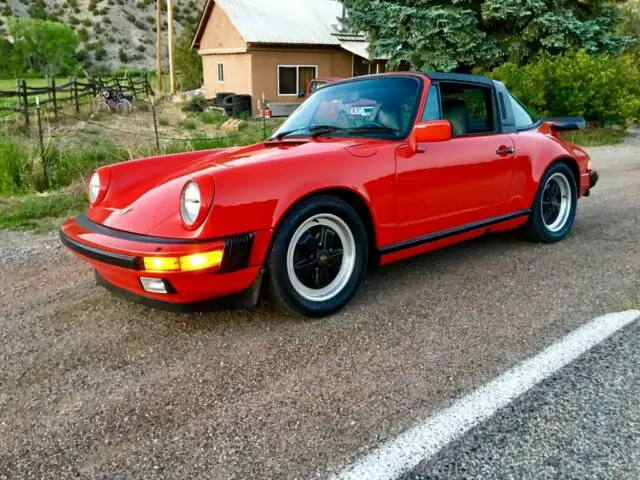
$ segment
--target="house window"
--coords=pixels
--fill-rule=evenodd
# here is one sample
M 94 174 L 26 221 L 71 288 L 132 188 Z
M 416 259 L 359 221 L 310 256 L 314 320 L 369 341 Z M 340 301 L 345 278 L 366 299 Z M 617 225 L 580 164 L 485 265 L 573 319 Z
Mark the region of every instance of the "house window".
M 299 92 L 306 91 L 308 85 L 311 80 L 317 77 L 317 66 L 290 65 L 278 65 L 278 96 L 296 96 Z
M 217 64 L 217 74 L 219 84 L 224 82 L 224 69 L 223 62 L 222 64 L 221 62 Z

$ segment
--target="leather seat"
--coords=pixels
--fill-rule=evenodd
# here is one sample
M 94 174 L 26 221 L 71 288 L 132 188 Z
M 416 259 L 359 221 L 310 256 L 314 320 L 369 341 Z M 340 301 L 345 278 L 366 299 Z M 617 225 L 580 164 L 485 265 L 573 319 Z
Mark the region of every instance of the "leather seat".
M 383 109 L 379 112 L 378 117 L 378 121 L 382 124 L 395 130 L 401 131 L 403 130 L 401 125 L 397 111 L 388 111 Z
M 468 134 L 469 130 L 469 119 L 468 110 L 465 102 L 461 100 L 453 100 L 443 104 L 443 119 L 450 121 L 452 125 L 452 131 L 454 136 L 460 136 Z
M 403 129 L 401 122 L 401 120 L 396 107 L 392 104 L 387 102 L 378 104 L 372 113 L 370 118 L 379 123 L 395 130 L 402 131 Z

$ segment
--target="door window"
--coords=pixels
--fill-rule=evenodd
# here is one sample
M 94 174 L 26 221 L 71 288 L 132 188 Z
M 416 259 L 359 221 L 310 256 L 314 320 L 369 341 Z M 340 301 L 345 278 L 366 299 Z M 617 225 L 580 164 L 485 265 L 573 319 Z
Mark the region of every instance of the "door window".
M 440 82 L 441 114 L 442 118 L 451 122 L 454 136 L 462 136 L 495 133 L 496 127 L 491 88 L 478 85 L 474 85 Z

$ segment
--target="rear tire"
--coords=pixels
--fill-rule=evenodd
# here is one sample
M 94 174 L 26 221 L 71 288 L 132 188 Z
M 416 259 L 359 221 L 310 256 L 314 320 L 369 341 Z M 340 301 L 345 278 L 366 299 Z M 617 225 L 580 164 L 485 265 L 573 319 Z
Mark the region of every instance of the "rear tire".
M 318 318 L 334 313 L 346 305 L 354 295 L 365 278 L 369 253 L 369 245 L 365 226 L 356 211 L 346 201 L 330 196 L 318 196 L 300 203 L 287 215 L 275 234 L 267 263 L 267 274 L 270 299 L 276 308 L 290 314 Z
M 575 218 L 577 203 L 577 188 L 574 176 L 570 168 L 565 163 L 553 163 L 543 177 L 540 183 L 535 199 L 532 212 L 527 223 L 523 228 L 524 235 L 528 240 L 545 243 L 552 243 L 562 240 L 569 234 L 573 227 Z

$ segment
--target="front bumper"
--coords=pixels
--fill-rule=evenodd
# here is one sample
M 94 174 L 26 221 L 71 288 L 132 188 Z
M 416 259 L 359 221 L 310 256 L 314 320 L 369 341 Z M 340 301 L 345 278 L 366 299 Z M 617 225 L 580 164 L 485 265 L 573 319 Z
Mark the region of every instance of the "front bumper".
M 178 311 L 200 311 L 218 309 L 216 304 L 248 308 L 257 302 L 262 276 L 262 266 L 272 231 L 266 231 L 213 240 L 192 240 L 170 239 L 134 234 L 113 229 L 91 222 L 84 214 L 63 224 L 59 233 L 62 243 L 80 258 L 90 263 L 95 268 L 98 281 L 115 293 L 154 307 Z M 143 257 L 154 256 L 181 256 L 210 251 L 223 249 L 222 263 L 216 268 L 194 271 L 156 272 L 144 271 Z M 141 277 L 163 279 L 168 286 L 167 293 L 155 293 L 146 291 L 140 282 Z M 230 296 L 237 301 L 223 301 L 217 300 Z

